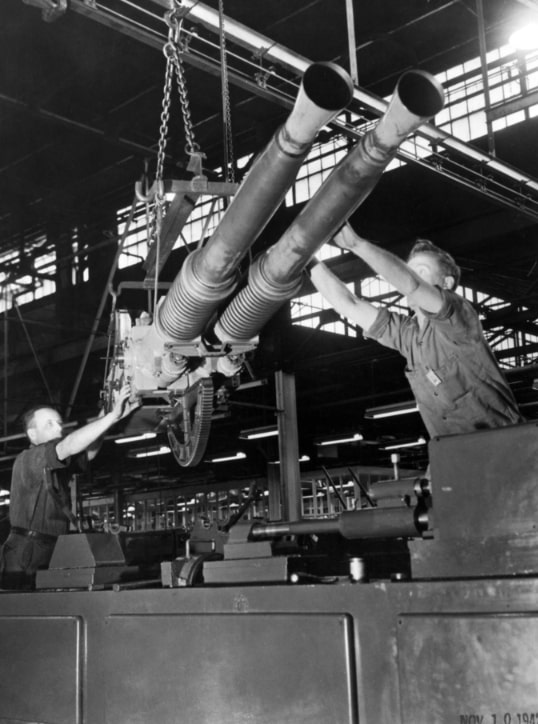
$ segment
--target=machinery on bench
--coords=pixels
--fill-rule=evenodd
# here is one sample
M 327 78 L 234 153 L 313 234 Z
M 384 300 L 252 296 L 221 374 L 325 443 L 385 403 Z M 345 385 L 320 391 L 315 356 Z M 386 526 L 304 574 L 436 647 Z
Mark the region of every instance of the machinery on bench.
M 364 580 L 401 580 L 499 576 L 538 575 L 538 533 L 536 523 L 538 492 L 537 424 L 527 424 L 436 438 L 429 442 L 431 480 L 419 476 L 371 483 L 366 492 L 373 505 L 332 517 L 286 521 L 239 520 L 223 528 L 211 521 L 199 520 L 191 531 L 184 556 L 161 563 L 161 582 L 164 587 L 326 581 L 337 582 L 348 578 L 351 560 L 361 559 Z M 87 587 L 135 580 L 134 569 L 127 566 L 117 537 L 112 534 L 73 534 L 60 537 L 48 570 L 38 571 L 37 588 Z M 339 539 L 338 553 L 323 546 L 325 536 Z M 372 555 L 372 542 L 379 542 Z M 379 565 L 379 551 L 385 552 Z
M 0 673 L 1 713 L 8 721 L 48 721 L 71 724 L 82 710 L 88 724 L 143 721 L 178 722 L 234 724 L 238 721 L 304 724 L 356 724 L 507 723 L 536 724 L 538 667 L 535 644 L 538 632 L 538 487 L 537 424 L 527 424 L 439 438 L 429 442 L 431 482 L 396 480 L 372 484 L 367 493 L 378 506 L 348 512 L 331 520 L 238 523 L 227 532 L 207 522 L 189 541 L 190 553 L 163 570 L 163 584 L 149 589 L 120 584 L 109 590 L 50 590 L 19 594 L 4 591 L 0 597 Z M 311 538 L 312 531 L 319 542 L 336 534 L 350 556 L 360 555 L 355 548 L 390 534 L 409 551 L 409 571 L 398 565 L 382 575 L 364 554 L 365 572 L 350 566 L 347 575 L 325 575 L 332 569 L 315 567 L 316 550 L 282 552 L 281 546 L 296 538 Z M 56 582 L 69 589 L 69 580 L 58 569 Z M 64 552 L 80 537 L 64 536 Z M 379 539 L 385 550 L 388 538 Z

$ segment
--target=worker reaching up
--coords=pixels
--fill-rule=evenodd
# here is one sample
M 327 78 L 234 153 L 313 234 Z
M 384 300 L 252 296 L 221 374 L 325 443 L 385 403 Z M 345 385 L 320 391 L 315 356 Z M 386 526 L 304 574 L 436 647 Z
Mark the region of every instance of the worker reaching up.
M 360 237 L 347 223 L 335 237 L 334 242 L 341 248 L 353 252 L 405 297 L 413 315 L 409 316 L 379 308 L 354 294 L 322 263 L 310 262 L 309 269 L 312 283 L 340 315 L 361 327 L 365 336 L 401 353 L 407 361 L 406 374 L 428 433 L 432 436 L 470 432 L 478 429 L 491 428 L 524 422 L 513 395 L 485 338 L 477 312 L 469 302 L 455 292 L 460 276 L 460 269 L 450 255 L 427 240 L 418 240 L 413 247 L 406 262 L 388 251 Z
M 83 455 L 88 460 L 92 460 L 99 450 L 103 435 L 117 422 L 128 415 L 138 404 L 130 401 L 131 387 L 127 383 L 119 391 L 112 409 L 106 414 L 64 436 L 62 416 L 50 406 L 35 407 L 27 412 L 24 418 L 25 431 L 32 445 L 17 456 L 13 466 L 10 499 L 10 519 L 11 529 L 0 553 L 1 588 L 30 589 L 35 586 L 35 576 L 38 569 L 48 567 L 58 535 L 68 533 L 69 523 L 75 520 L 71 510 L 68 484 L 76 459 Z

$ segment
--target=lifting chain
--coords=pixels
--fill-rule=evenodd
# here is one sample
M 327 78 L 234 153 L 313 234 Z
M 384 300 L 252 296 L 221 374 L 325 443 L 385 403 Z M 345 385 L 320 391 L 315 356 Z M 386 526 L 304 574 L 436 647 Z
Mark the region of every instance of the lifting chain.
M 233 139 L 231 117 L 231 110 L 227 61 L 226 56 L 226 39 L 224 25 L 224 11 L 223 0 L 219 0 L 220 47 L 221 51 L 221 75 L 222 97 L 224 128 L 224 162 L 226 173 L 226 181 L 231 182 L 235 182 L 235 163 L 233 145 Z
M 186 83 L 183 61 L 178 50 L 178 45 L 174 43 L 172 51 L 172 61 L 175 67 L 176 73 L 178 91 L 184 126 L 184 130 L 187 143 L 186 146 L 186 152 L 191 156 L 199 152 L 199 147 L 194 138 L 194 134 Z M 178 33 L 180 32 L 183 20 L 178 23 Z
M 172 81 L 173 77 L 173 65 L 167 57 L 163 98 L 162 109 L 160 117 L 160 124 L 156 171 L 155 180 L 156 186 L 149 238 L 154 242 L 160 237 L 160 233 L 165 203 L 165 198 L 163 184 L 164 165 L 166 156 L 166 148 L 170 113 Z
M 163 180 L 170 116 L 170 112 L 174 71 L 176 76 L 186 139 L 186 152 L 192 158 L 187 169 L 201 169 L 201 155 L 198 145 L 195 141 L 186 84 L 183 62 L 179 50 L 187 45 L 181 42 L 181 33 L 183 21 L 179 0 L 174 0 L 174 8 L 165 14 L 165 20 L 168 26 L 168 37 L 163 49 L 163 53 L 166 59 L 166 67 L 163 94 L 162 109 L 160 117 L 159 137 L 155 181 L 155 192 L 148 233 L 148 242 L 156 244 L 157 259 L 156 263 L 158 268 L 159 247 L 162 223 L 165 211 L 166 203 Z M 157 296 L 157 275 L 155 281 L 155 304 Z

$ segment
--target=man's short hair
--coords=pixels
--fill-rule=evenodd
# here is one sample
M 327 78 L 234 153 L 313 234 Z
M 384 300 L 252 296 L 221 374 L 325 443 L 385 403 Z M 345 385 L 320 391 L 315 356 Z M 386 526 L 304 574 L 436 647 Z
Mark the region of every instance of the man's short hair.
M 408 256 L 408 261 L 417 254 L 422 253 L 429 253 L 437 257 L 441 270 L 445 276 L 452 276 L 454 279 L 453 290 L 457 287 L 460 281 L 461 275 L 461 270 L 451 255 L 437 246 L 427 239 L 418 238 L 411 250 Z
M 45 409 L 49 409 L 56 410 L 55 406 L 44 404 L 36 405 L 31 408 L 23 414 L 22 422 L 24 431 L 27 435 L 29 429 L 34 426 L 34 418 L 36 413 L 40 410 Z

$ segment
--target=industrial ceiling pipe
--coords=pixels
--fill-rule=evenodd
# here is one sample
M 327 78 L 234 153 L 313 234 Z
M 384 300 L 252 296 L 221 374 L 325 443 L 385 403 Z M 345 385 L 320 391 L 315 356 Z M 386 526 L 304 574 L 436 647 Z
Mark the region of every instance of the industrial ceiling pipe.
M 413 70 L 402 74 L 386 112 L 373 129 L 366 133 L 344 159 L 338 164 L 281 238 L 251 265 L 248 283 L 232 300 L 220 317 L 215 327 L 215 334 L 222 343 L 243 341 L 253 338 L 283 303 L 297 294 L 302 284 L 302 270 L 321 246 L 332 238 L 347 218 L 355 211 L 371 192 L 404 140 L 440 110 L 444 102 L 443 88 L 433 76 L 423 71 Z

